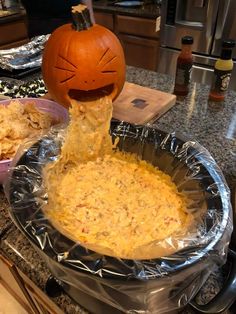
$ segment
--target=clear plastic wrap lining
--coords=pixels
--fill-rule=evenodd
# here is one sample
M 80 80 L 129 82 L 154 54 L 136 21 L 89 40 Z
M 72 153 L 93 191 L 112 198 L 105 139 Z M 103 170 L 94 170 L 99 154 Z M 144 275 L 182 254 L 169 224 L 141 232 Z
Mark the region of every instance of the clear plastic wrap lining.
M 79 243 L 74 242 L 54 228 L 44 215 L 41 207 L 47 203 L 47 193 L 42 183 L 42 170 L 45 165 L 56 160 L 60 153 L 60 148 L 64 138 L 64 128 L 51 130 L 49 134 L 40 139 L 28 142 L 26 146 L 21 147 L 12 164 L 9 178 L 4 187 L 11 206 L 11 215 L 15 223 L 30 240 L 46 260 L 51 271 L 64 285 L 65 290 L 82 292 L 107 306 L 126 313 L 161 313 L 184 306 L 197 293 L 209 274 L 217 266 L 224 264 L 226 260 L 228 246 L 232 231 L 232 211 L 230 201 L 230 193 L 221 171 L 209 153 L 201 145 L 194 141 L 186 141 L 179 138 L 173 133 L 169 134 L 154 127 L 148 126 L 136 126 L 126 123 L 111 121 L 111 133 L 114 139 L 119 138 L 118 146 L 120 150 L 137 154 L 140 158 L 146 160 L 170 176 L 180 192 L 186 194 L 194 201 L 194 211 L 201 211 L 204 207 L 204 212 L 198 234 L 194 237 L 183 239 L 183 248 L 172 255 L 146 260 L 140 260 L 122 259 L 100 254 L 84 247 Z
M 31 68 L 40 67 L 42 62 L 42 54 L 44 46 L 50 35 L 50 34 L 46 35 L 43 35 L 35 37 L 28 43 L 19 47 L 9 49 L 5 50 L 0 50 L 0 68 L 11 71 L 15 70 Z

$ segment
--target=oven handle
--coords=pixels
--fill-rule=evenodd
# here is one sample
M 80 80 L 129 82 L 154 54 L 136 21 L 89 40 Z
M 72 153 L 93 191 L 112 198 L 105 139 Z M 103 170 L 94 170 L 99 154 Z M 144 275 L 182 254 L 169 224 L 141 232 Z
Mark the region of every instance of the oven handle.
M 229 250 L 229 252 L 228 256 L 232 264 L 231 267 L 230 272 L 227 279 L 219 293 L 208 303 L 205 305 L 200 305 L 193 301 L 190 302 L 190 305 L 200 313 L 214 314 L 218 314 L 230 308 L 231 305 L 235 302 L 236 298 L 236 252 Z

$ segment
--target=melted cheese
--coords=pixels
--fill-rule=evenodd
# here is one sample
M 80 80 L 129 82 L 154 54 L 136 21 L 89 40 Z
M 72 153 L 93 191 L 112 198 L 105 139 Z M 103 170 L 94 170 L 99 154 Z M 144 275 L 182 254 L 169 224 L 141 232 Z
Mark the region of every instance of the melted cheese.
M 46 215 L 58 230 L 73 240 L 80 243 L 84 246 L 100 253 L 125 258 L 152 258 L 170 254 L 179 248 L 177 238 L 182 239 L 186 233 L 192 220 L 192 216 L 186 211 L 186 200 L 179 192 L 169 176 L 144 161 L 138 160 L 136 156 L 127 153 L 115 152 L 112 148 L 112 142 L 109 133 L 110 121 L 112 114 L 112 102 L 106 97 L 97 101 L 83 103 L 72 102 L 72 107 L 70 111 L 71 119 L 59 160 L 47 167 L 44 173 L 45 181 L 48 192 L 48 204 L 44 209 Z

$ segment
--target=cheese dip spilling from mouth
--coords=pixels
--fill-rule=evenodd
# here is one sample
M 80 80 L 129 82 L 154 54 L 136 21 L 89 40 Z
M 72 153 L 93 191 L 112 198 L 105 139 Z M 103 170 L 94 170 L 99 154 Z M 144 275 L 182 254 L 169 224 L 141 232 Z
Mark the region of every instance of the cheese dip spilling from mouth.
M 179 239 L 184 238 L 193 221 L 193 217 L 187 210 L 187 199 L 178 192 L 176 185 L 172 182 L 170 177 L 147 162 L 138 159 L 136 155 L 120 152 L 114 149 L 109 131 L 112 114 L 112 101 L 106 96 L 96 100 L 78 103 L 72 100 L 72 105 L 70 111 L 71 118 L 62 148 L 60 158 L 44 168 L 44 180 L 48 193 L 48 203 L 44 209 L 45 214 L 55 228 L 72 240 L 99 253 L 129 259 L 148 259 L 168 255 L 180 249 L 178 245 Z

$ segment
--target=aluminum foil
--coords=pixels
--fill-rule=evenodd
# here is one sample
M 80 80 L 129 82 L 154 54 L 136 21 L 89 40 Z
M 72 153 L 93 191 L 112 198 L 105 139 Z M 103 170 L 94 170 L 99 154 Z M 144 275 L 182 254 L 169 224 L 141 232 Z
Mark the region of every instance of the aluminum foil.
M 5 50 L 0 50 L 0 68 L 10 71 L 31 68 L 40 67 L 42 62 L 42 53 L 45 44 L 49 38 L 50 34 L 46 35 L 43 35 L 35 37 L 28 43 L 19 47 Z

